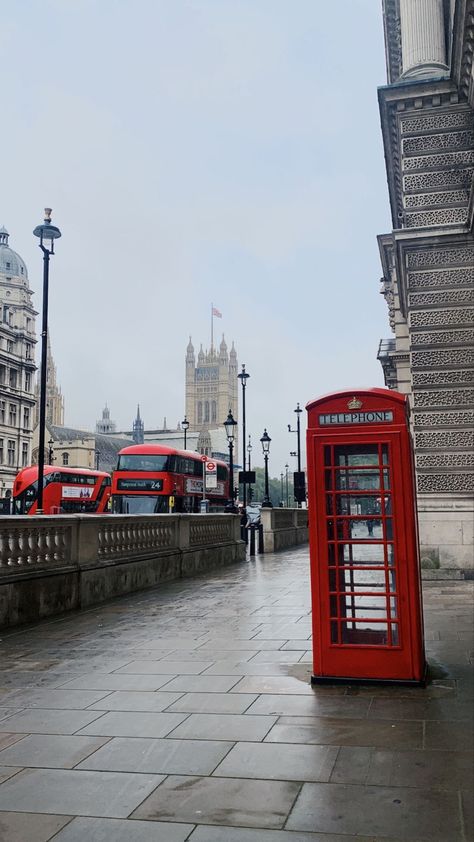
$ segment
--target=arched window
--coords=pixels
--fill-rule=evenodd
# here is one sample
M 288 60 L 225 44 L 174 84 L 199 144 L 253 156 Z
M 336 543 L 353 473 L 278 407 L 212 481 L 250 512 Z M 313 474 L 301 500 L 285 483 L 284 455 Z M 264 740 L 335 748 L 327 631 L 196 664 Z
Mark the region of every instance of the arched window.
M 62 462 L 63 466 L 67 466 L 69 463 L 69 454 L 68 452 L 64 452 L 62 455 Z
M 217 418 L 217 405 L 216 401 L 212 401 L 212 422 L 216 422 Z
M 200 400 L 198 403 L 198 424 L 201 424 L 202 422 L 202 403 Z
M 205 402 L 204 411 L 204 422 L 209 422 L 210 418 L 209 413 L 209 401 L 207 401 Z

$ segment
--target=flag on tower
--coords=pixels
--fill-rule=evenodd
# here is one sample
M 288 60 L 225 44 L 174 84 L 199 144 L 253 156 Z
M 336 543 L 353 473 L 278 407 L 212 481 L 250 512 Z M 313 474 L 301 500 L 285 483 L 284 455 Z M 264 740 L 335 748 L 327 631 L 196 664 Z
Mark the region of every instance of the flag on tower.
M 222 314 L 217 308 L 213 307 L 212 308 L 212 316 L 219 317 L 217 318 L 222 318 Z

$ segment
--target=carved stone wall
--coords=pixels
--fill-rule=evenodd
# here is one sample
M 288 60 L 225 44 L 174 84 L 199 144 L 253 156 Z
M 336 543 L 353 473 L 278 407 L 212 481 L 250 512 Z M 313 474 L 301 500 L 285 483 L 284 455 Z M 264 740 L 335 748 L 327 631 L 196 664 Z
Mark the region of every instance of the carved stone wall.
M 472 566 L 472 539 L 474 468 L 474 328 L 474 239 L 473 234 L 474 116 L 466 85 L 460 83 L 460 56 L 465 56 L 470 74 L 474 36 L 474 17 L 466 12 L 466 0 L 452 0 L 454 27 L 460 30 L 449 34 L 445 43 L 452 44 L 453 54 L 446 57 L 452 75 L 426 74 L 422 82 L 411 83 L 406 72 L 404 85 L 397 83 L 396 73 L 399 69 L 399 31 L 403 45 L 404 26 L 400 28 L 396 13 L 398 4 L 385 0 L 385 29 L 390 85 L 380 90 L 379 97 L 393 224 L 392 235 L 383 235 L 386 251 L 391 238 L 392 259 L 391 284 L 398 291 L 391 316 L 395 325 L 405 323 L 406 329 L 394 352 L 409 352 L 408 377 L 398 387 L 410 392 L 421 535 L 433 534 L 433 528 L 423 532 L 423 513 L 428 511 L 427 520 L 448 522 L 454 510 L 459 513 L 463 545 L 450 555 L 452 564 L 463 564 L 469 558 L 466 544 L 469 540 Z M 429 23 L 419 20 L 419 35 L 429 36 Z M 443 527 L 439 528 L 439 544 L 441 548 Z

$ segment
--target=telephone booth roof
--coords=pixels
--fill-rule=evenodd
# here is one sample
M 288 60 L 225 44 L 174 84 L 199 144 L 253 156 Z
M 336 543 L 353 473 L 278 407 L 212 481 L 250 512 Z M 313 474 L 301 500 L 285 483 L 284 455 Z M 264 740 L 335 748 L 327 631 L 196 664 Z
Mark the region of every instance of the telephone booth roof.
M 346 389 L 325 394 L 310 401 L 305 405 L 308 411 L 320 404 L 332 401 L 336 402 L 339 399 L 350 398 L 354 396 L 371 398 L 376 400 L 379 399 L 389 400 L 391 402 L 405 405 L 407 400 L 407 396 L 399 392 L 393 390 L 377 387 L 372 388 Z

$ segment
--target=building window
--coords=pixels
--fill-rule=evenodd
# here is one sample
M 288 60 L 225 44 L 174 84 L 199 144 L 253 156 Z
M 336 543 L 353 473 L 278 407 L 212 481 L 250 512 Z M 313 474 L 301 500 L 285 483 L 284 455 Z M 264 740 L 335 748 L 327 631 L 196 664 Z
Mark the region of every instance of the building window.
M 24 429 L 29 429 L 30 419 L 30 409 L 28 408 L 24 408 L 24 410 L 23 425 Z
M 0 401 L 0 423 L 5 423 L 5 401 Z
M 8 450 L 7 464 L 11 467 L 15 465 L 15 456 L 16 444 L 14 440 L 8 440 L 7 446 Z
M 25 376 L 25 391 L 27 392 L 31 392 L 31 373 L 26 371 Z
M 17 408 L 16 404 L 9 404 L 9 422 L 10 426 L 16 426 L 17 420 Z
M 69 465 L 69 454 L 68 452 L 64 452 L 62 455 L 62 462 L 63 466 L 65 466 Z
M 6 349 L 8 353 L 13 353 L 14 351 L 14 343 L 12 340 L 8 339 L 6 342 Z
M 4 462 L 4 439 L 2 438 L 0 438 L 0 464 L 3 464 Z
M 6 381 L 6 366 L 4 365 L 0 365 L 0 385 L 5 385 Z
M 22 467 L 24 467 L 28 465 L 28 443 L 23 441 L 22 446 Z
M 16 369 L 11 368 L 9 374 L 9 384 L 11 388 L 17 388 L 17 373 Z
M 11 268 L 11 264 L 10 262 L 6 262 L 6 264 L 5 264 L 7 269 L 10 269 Z
M 198 424 L 201 424 L 202 422 L 202 401 L 198 402 Z
M 206 401 L 204 407 L 204 422 L 209 422 L 210 419 L 209 414 L 209 401 Z
M 27 343 L 26 346 L 26 358 L 27 360 L 31 360 L 33 358 L 32 351 L 32 347 L 31 345 Z
M 217 420 L 217 406 L 216 401 L 212 401 L 212 422 L 216 422 Z

